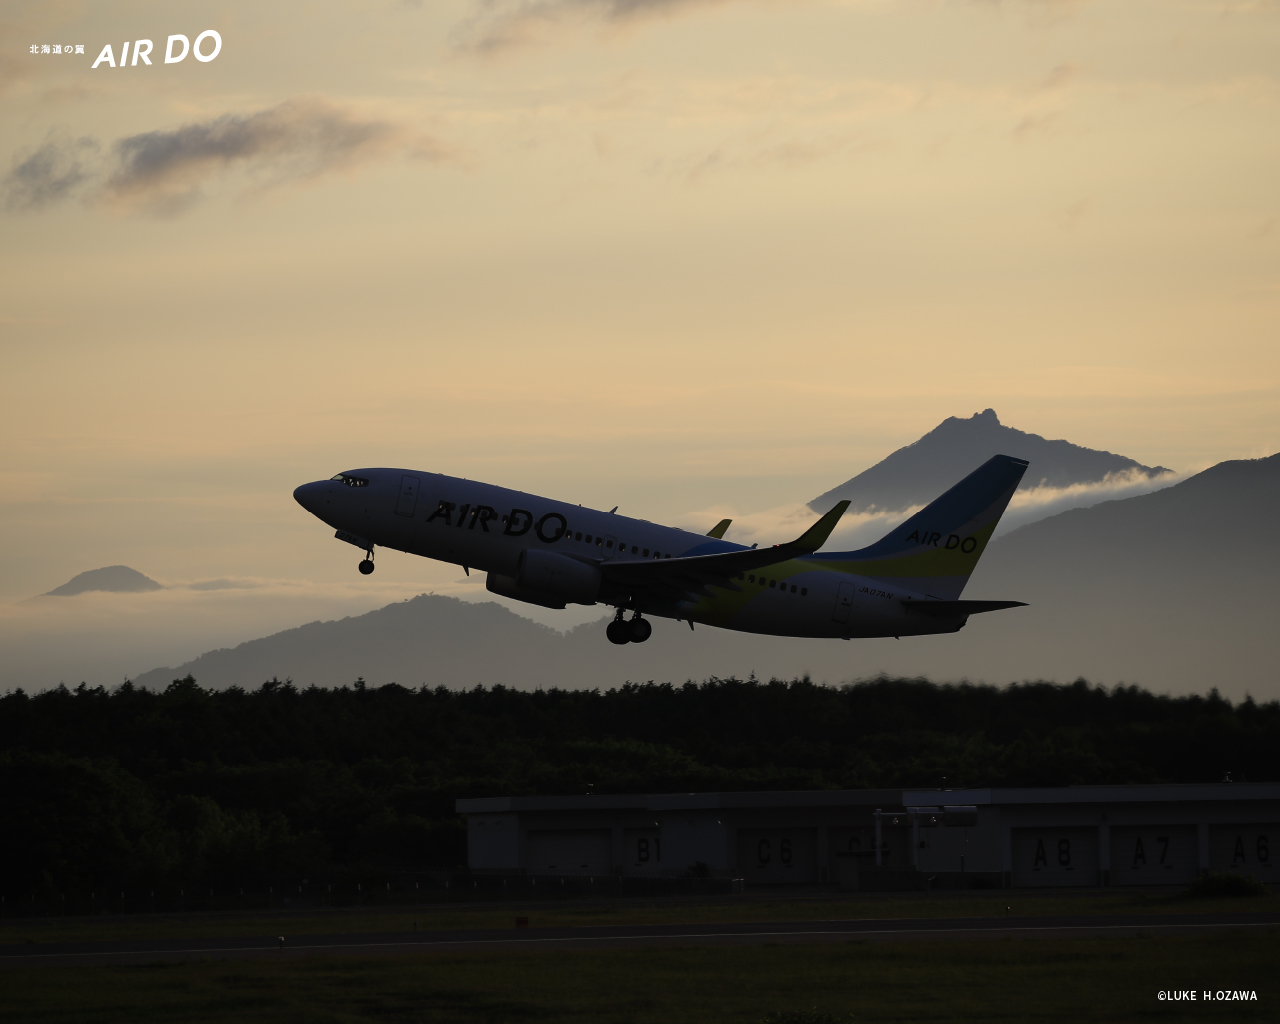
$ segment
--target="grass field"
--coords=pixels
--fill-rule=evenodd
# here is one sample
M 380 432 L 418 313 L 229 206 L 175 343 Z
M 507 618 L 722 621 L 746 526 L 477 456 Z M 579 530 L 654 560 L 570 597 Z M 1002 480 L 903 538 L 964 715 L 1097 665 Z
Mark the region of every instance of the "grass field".
M 516 915 L 529 917 L 531 927 L 853 919 L 1037 916 L 1057 914 L 1181 913 L 1187 912 L 1280 910 L 1279 895 L 1241 899 L 1185 899 L 1170 891 L 1116 890 L 1037 892 L 1022 891 L 879 894 L 815 893 L 779 896 L 758 893 L 698 900 L 683 899 L 592 901 L 543 901 L 539 903 L 357 910 L 151 915 L 101 915 L 95 918 L 19 918 L 0 921 L 0 945 L 55 942 L 237 937 L 241 936 L 389 932 L 436 929 L 513 927 Z
M 1280 932 L 1271 928 L 1193 936 L 1116 939 L 875 942 L 852 941 L 836 944 L 637 948 L 602 951 L 514 952 L 208 962 L 130 967 L 39 968 L 0 971 L 0 1006 L 7 1021 L 89 1024 L 117 1022 L 253 1022 L 323 1024 L 372 1021 L 462 1024 L 535 1021 L 613 1024 L 705 1024 L 761 1021 L 768 1013 L 816 1011 L 844 1021 L 1120 1021 L 1277 1019 L 1280 994 Z M 1176 1004 L 1157 1000 L 1161 989 L 1256 990 L 1258 1002 Z

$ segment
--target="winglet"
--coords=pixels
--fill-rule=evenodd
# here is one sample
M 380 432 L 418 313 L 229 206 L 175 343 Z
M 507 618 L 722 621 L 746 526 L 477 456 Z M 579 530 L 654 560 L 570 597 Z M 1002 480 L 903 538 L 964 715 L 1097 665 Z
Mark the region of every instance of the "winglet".
M 718 524 L 708 531 L 707 536 L 716 539 L 723 539 L 726 532 L 732 521 L 731 519 L 722 519 Z
M 842 500 L 823 516 L 799 538 L 793 542 L 794 546 L 802 548 L 811 553 L 817 551 L 826 542 L 836 525 L 851 503 L 849 500 Z

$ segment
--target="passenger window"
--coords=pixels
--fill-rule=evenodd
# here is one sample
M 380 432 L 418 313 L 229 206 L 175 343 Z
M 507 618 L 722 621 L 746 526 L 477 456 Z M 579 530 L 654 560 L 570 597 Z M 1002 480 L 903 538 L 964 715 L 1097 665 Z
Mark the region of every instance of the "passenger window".
M 583 537 L 581 530 L 575 534 L 575 541 L 581 541 Z
M 634 544 L 631 548 L 631 552 L 632 554 L 636 554 L 638 549 Z
M 790 592 L 793 594 L 797 592 L 797 588 L 795 585 L 791 585 L 790 588 Z
M 753 574 L 749 576 L 749 582 L 754 583 L 755 581 L 755 577 Z
M 802 588 L 800 592 L 801 596 L 807 596 L 807 588 Z
M 592 535 L 588 534 L 587 534 L 585 538 L 585 542 L 590 543 L 592 543 Z
M 646 547 L 643 551 L 643 556 L 648 558 L 650 551 Z M 634 554 L 635 549 L 633 546 L 632 550 Z
M 769 583 L 770 588 L 776 588 L 776 581 L 771 579 Z
M 606 543 L 606 547 L 611 549 L 614 545 L 614 541 L 610 540 Z

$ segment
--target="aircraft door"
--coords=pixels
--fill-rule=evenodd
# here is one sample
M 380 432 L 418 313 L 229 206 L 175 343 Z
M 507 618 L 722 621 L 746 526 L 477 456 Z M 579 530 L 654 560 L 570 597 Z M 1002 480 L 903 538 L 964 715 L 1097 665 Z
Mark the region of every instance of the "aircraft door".
M 602 550 L 603 559 L 607 560 L 616 557 L 621 552 L 616 537 L 609 535 L 605 535 Z
M 401 479 L 399 494 L 395 510 L 397 515 L 412 517 L 415 512 L 419 488 L 419 479 L 415 476 L 404 474 Z
M 833 612 L 832 621 L 839 623 L 849 623 L 854 598 L 855 584 L 851 582 L 841 582 L 839 586 L 837 598 Z

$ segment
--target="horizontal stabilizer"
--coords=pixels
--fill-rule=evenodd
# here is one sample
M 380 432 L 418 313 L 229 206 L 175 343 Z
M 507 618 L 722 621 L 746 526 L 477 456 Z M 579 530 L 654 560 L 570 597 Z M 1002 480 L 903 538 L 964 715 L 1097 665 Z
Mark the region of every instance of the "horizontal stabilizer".
M 901 602 L 907 610 L 934 616 L 959 616 L 999 610 L 1015 607 L 1026 606 L 1026 602 L 1012 601 L 970 600 L 905 600 Z

